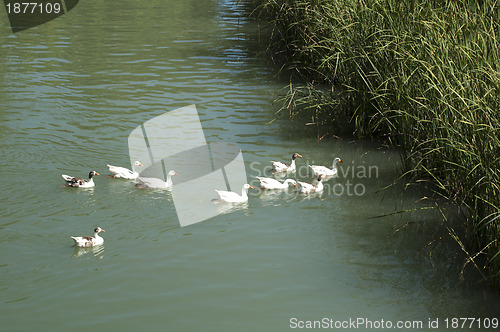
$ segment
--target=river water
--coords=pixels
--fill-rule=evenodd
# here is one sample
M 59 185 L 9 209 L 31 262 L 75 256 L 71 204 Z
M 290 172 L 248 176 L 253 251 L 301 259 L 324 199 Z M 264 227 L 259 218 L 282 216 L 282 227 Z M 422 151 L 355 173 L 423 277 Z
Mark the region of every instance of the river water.
M 482 283 L 470 263 L 464 270 L 465 282 L 459 278 L 464 259 L 456 242 L 449 238 L 440 210 L 426 209 L 379 218 L 375 217 L 403 210 L 435 206 L 435 201 L 419 199 L 428 194 L 418 189 L 378 191 L 398 178 L 401 165 L 398 152 L 372 142 L 357 142 L 346 139 L 324 139 L 318 143 L 312 126 L 307 128 L 284 119 L 270 123 L 278 106 L 273 103 L 284 84 L 274 77 L 272 69 L 257 57 L 258 25 L 247 21 L 240 5 L 229 1 L 125 1 L 83 1 L 61 18 L 12 35 L 2 8 L 3 24 L 0 31 L 0 152 L 2 157 L 0 243 L 0 331 L 68 331 L 72 329 L 90 329 L 96 331 L 280 331 L 322 323 L 321 327 L 359 323 L 358 328 L 369 330 L 401 324 L 409 330 L 445 329 L 462 317 L 476 318 L 461 330 L 477 330 L 498 316 L 499 296 Z M 207 142 L 234 142 L 242 151 L 249 182 L 258 188 L 255 178 L 269 168 L 270 160 L 288 161 L 293 152 L 300 152 L 298 179 L 310 181 L 307 164 L 329 165 L 335 156 L 343 158 L 339 177 L 328 181 L 323 195 L 303 196 L 293 191 L 273 193 L 250 190 L 249 203 L 194 225 L 181 228 L 169 191 L 138 189 L 132 181 L 107 178 L 106 164 L 130 166 L 127 137 L 140 124 L 166 112 L 192 104 L 197 107 Z M 100 173 L 92 190 L 64 188 L 61 173 L 83 176 L 93 169 Z M 105 245 L 91 249 L 72 248 L 71 235 L 90 235 L 95 226 L 104 228 Z M 454 208 L 441 204 L 447 216 L 457 214 Z

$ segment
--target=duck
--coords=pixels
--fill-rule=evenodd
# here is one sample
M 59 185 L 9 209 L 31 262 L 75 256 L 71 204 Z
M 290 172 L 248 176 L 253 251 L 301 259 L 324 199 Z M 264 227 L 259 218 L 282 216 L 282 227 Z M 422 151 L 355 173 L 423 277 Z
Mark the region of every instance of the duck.
M 129 169 L 124 167 L 114 166 L 107 164 L 107 166 L 109 169 L 112 178 L 134 179 L 136 179 L 139 177 L 139 173 L 135 170 L 136 167 L 140 167 L 144 165 L 140 162 L 136 160 L 132 166 L 132 170 Z
M 234 203 L 248 202 L 248 197 L 247 193 L 248 189 L 253 189 L 253 187 L 252 186 L 248 184 L 244 184 L 242 188 L 242 194 L 240 195 L 234 192 L 225 191 L 219 190 L 215 190 L 220 197 L 221 201 L 225 202 Z
M 95 184 L 93 180 L 93 176 L 98 175 L 100 174 L 95 171 L 90 171 L 88 176 L 89 178 L 88 180 L 63 174 L 62 175 L 63 179 L 67 182 L 67 186 L 73 187 L 84 188 L 90 188 L 95 186 Z
M 104 240 L 103 238 L 99 236 L 99 232 L 104 232 L 105 230 L 97 226 L 94 230 L 94 235 L 93 237 L 89 236 L 85 236 L 77 237 L 71 236 L 71 237 L 75 242 L 75 246 L 80 247 L 91 247 L 103 244 Z
M 261 188 L 264 189 L 285 189 L 289 188 L 289 184 L 293 184 L 295 188 L 297 186 L 297 182 L 293 179 L 286 179 L 283 183 L 277 180 L 272 178 L 262 177 L 255 177 L 260 180 Z
M 289 164 L 281 162 L 274 161 L 270 161 L 277 173 L 278 172 L 293 172 L 296 170 L 295 159 L 298 157 L 302 157 L 299 153 L 295 153 L 292 155 L 292 159 L 291 164 Z
M 322 182 L 322 179 L 326 176 L 320 175 L 317 179 L 318 183 L 316 185 L 309 183 L 302 182 L 298 181 L 298 182 L 301 186 L 300 191 L 301 193 L 306 194 L 317 192 L 322 192 L 324 188 L 324 186 Z
M 164 181 L 158 178 L 143 177 L 139 177 L 138 176 L 136 185 L 141 186 L 141 188 L 169 188 L 173 187 L 172 176 L 177 176 L 178 175 L 174 170 L 170 170 L 167 174 L 167 181 Z
M 310 165 L 309 167 L 311 168 L 316 176 L 321 175 L 329 176 L 333 176 L 337 175 L 338 171 L 336 164 L 343 161 L 340 158 L 336 157 L 333 161 L 332 165 L 332 169 L 329 168 L 325 166 Z

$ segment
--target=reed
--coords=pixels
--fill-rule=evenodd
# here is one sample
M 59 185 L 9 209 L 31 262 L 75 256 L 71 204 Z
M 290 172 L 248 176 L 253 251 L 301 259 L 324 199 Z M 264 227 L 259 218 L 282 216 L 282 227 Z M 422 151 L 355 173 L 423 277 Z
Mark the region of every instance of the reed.
M 359 137 L 384 136 L 402 148 L 407 173 L 416 179 L 429 178 L 437 185 L 439 194 L 468 208 L 467 233 L 465 243 L 477 253 L 468 256 L 475 266 L 478 254 L 488 257 L 489 279 L 496 288 L 500 287 L 500 168 L 500 6 L 497 0 L 472 1 L 468 0 L 443 1 L 425 0 L 253 0 L 251 4 L 259 16 L 269 22 L 269 50 L 276 64 L 292 77 L 285 96 L 282 101 L 282 111 L 293 116 L 306 115 L 311 121 L 325 125 L 326 129 L 347 127 L 337 125 L 339 121 L 351 123 L 348 127 Z

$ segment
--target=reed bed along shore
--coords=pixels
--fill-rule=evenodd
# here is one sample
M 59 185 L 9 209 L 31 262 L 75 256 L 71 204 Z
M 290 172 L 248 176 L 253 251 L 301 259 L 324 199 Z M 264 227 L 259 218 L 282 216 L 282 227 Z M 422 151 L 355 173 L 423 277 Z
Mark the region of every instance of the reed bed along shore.
M 383 137 L 401 147 L 407 175 L 412 175 L 414 179 L 430 179 L 437 188 L 436 193 L 469 209 L 465 238 L 456 240 L 468 254 L 468 262 L 481 269 L 493 286 L 500 289 L 500 36 L 500 4 L 493 0 L 474 1 L 394 0 L 248 0 L 254 16 L 266 21 L 269 52 L 276 64 L 291 77 L 282 109 L 293 116 L 306 117 L 309 122 L 322 124 L 325 131 L 337 134 L 340 128 L 346 128 L 359 137 Z M 456 236 L 454 231 L 450 229 L 450 236 Z

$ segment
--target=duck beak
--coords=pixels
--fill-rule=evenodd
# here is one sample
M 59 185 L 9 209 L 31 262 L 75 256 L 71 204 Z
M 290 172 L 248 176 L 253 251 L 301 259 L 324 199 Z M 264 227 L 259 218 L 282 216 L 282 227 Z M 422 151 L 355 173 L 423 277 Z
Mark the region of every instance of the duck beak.
M 175 173 L 173 174 L 177 176 L 179 174 Z
M 294 184 L 295 189 L 297 186 L 297 184 Z
M 340 158 L 339 162 L 343 162 Z
M 299 154 L 297 154 L 298 157 L 303 157 Z
M 101 232 L 105 232 L 105 230 L 101 228 L 100 232 L 101 230 Z
M 249 187 L 250 189 L 254 189 L 250 184 Z
M 138 166 L 143 166 L 143 164 L 141 163 L 139 163 Z
M 95 171 L 94 172 L 94 175 L 98 175 L 100 174 Z

